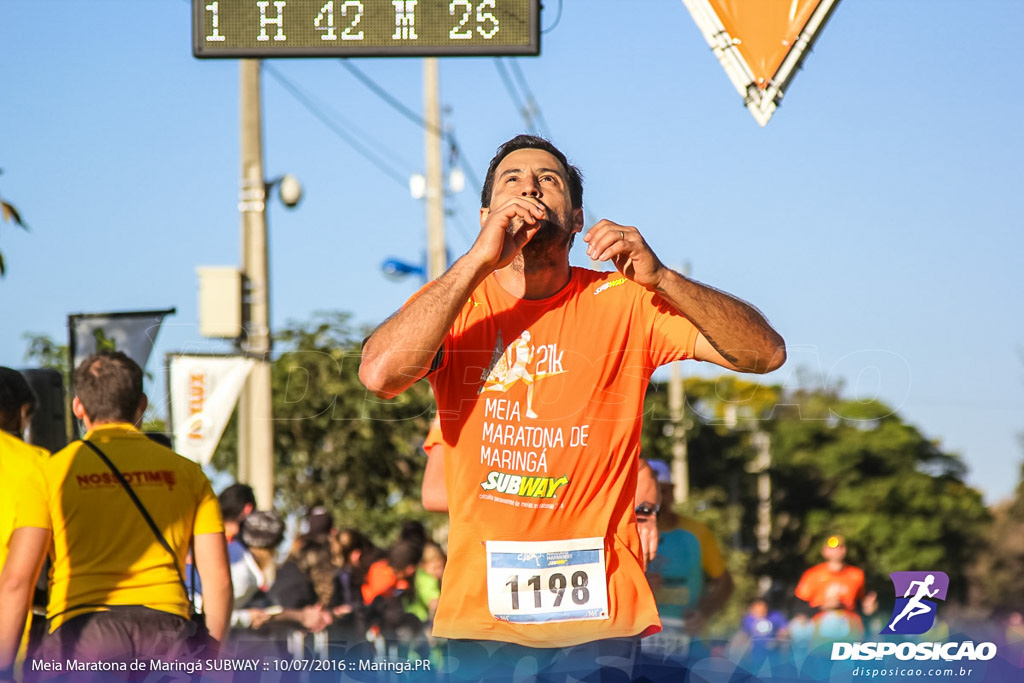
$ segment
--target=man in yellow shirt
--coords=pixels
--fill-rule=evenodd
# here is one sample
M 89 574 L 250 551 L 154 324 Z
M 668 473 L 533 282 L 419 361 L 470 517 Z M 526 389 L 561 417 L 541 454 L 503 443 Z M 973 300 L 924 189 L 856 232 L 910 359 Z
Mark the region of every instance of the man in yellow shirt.
M 22 438 L 35 406 L 35 397 L 24 377 L 18 371 L 0 366 L 0 569 L 4 563 L 14 523 L 16 493 L 22 488 L 24 479 L 38 467 L 39 458 L 50 455 L 45 449 L 25 443 Z
M 44 449 L 25 443 L 22 439 L 35 407 L 36 399 L 27 381 L 19 371 L 0 366 L 0 569 L 5 563 L 9 543 L 15 524 L 17 493 L 23 489 L 25 481 L 31 478 L 38 469 L 40 459 L 50 454 Z M 22 660 L 26 653 L 28 624 L 26 624 L 18 651 L 18 659 Z M 0 672 L 1 681 L 6 672 Z
M 86 440 L 99 448 L 122 474 L 173 551 L 173 556 L 162 546 L 111 468 L 86 444 L 78 440 L 46 460 L 15 503 L 15 527 L 0 582 L 0 672 L 12 662 L 43 556 L 49 548 L 52 560 L 48 630 L 37 657 L 45 661 L 97 663 L 117 671 L 138 659 L 177 663 L 188 656 L 189 604 L 181 579 L 190 542 L 204 590 L 204 610 L 211 637 L 219 641 L 225 633 L 232 604 L 230 575 L 219 507 L 206 476 L 196 464 L 155 443 L 136 428 L 148 403 L 142 388 L 142 369 L 122 352 L 106 352 L 88 357 L 76 370 L 73 412 L 87 426 Z

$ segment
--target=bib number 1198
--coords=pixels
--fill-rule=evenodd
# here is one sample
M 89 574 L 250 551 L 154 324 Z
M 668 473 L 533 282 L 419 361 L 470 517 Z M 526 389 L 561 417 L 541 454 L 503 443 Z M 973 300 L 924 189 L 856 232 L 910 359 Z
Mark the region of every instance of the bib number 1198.
M 607 618 L 607 584 L 604 567 L 603 540 L 598 538 L 532 543 L 506 542 L 487 542 L 488 572 L 488 597 L 490 611 L 497 619 L 525 623 Z
M 584 606 L 588 604 L 590 596 L 590 591 L 588 587 L 589 577 L 585 571 L 576 571 L 571 576 L 571 584 L 570 594 L 572 602 L 579 606 Z M 570 581 L 564 573 L 554 572 L 548 577 L 547 588 L 554 596 L 553 607 L 561 607 Z M 542 608 L 542 578 L 539 574 L 527 578 L 528 595 L 532 595 L 534 607 L 538 609 Z M 520 609 L 520 576 L 513 574 L 506 583 L 510 590 L 512 606 L 514 610 Z

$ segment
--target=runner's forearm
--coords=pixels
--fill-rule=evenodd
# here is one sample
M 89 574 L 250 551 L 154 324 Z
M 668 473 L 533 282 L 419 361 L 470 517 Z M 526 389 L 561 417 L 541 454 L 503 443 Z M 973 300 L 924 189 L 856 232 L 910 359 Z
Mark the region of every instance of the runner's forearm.
M 360 379 L 367 388 L 382 398 L 391 398 L 401 393 L 427 373 L 455 318 L 473 290 L 488 274 L 485 269 L 476 266 L 473 260 L 464 256 L 428 288 L 378 327 L 364 344 L 359 372 Z
M 695 325 L 714 348 L 734 369 L 742 372 L 763 373 L 776 369 L 784 363 L 786 357 L 785 342 L 756 308 L 736 297 L 685 277 L 668 269 L 655 290 Z
M 5 669 L 14 663 L 31 607 L 32 597 L 50 539 L 50 530 L 31 527 L 22 527 L 14 530 L 9 540 L 8 553 L 0 573 L 0 669 Z

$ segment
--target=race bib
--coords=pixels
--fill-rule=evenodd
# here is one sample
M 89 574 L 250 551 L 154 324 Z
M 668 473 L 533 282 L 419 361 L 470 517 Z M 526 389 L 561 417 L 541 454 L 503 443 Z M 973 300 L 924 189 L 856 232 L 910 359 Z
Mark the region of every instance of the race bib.
M 486 541 L 488 603 L 490 612 L 497 619 L 519 623 L 541 623 L 609 618 L 603 538 L 591 538 L 536 542 Z

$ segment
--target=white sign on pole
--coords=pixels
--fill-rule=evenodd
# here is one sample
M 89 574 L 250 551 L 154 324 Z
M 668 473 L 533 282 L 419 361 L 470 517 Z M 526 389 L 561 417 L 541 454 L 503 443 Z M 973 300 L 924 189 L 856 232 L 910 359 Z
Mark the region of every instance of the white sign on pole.
M 169 387 L 174 451 L 202 465 L 209 463 L 237 402 L 243 386 L 254 363 L 252 359 L 235 356 L 194 355 L 174 354 L 169 359 Z

